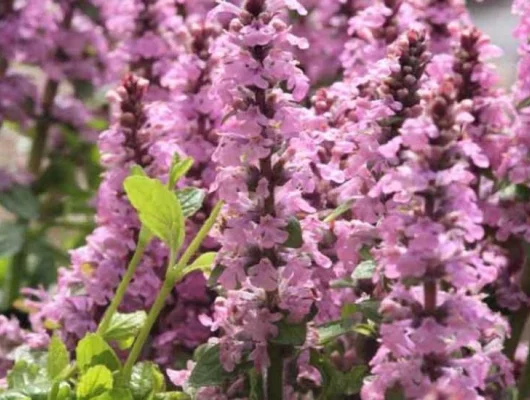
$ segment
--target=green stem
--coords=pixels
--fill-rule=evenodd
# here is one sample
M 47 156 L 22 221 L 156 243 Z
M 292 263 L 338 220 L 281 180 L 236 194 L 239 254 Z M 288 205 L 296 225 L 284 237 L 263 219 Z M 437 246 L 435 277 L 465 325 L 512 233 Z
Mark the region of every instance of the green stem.
M 223 203 L 218 201 L 212 212 L 186 250 L 176 265 L 173 265 L 174 261 L 174 250 L 171 254 L 165 280 L 161 289 L 152 307 L 149 312 L 145 323 L 141 329 L 136 339 L 123 368 L 121 379 L 122 383 L 128 383 L 130 379 L 133 367 L 139 357 L 152 328 L 155 323 L 165 304 L 166 300 L 177 283 L 184 278 L 182 272 L 201 245 L 213 226 L 221 210 Z
M 267 372 L 267 400 L 283 400 L 283 386 L 284 360 L 281 347 L 278 345 L 273 344 L 269 344 L 269 348 L 268 352 L 270 361 L 270 365 Z
M 140 229 L 138 243 L 134 253 L 129 263 L 126 271 L 109 306 L 106 310 L 97 330 L 98 334 L 103 335 L 107 330 L 114 315 L 122 301 L 127 289 L 144 254 L 147 246 L 151 240 L 151 234 L 144 228 Z
M 525 326 L 530 315 L 530 308 L 527 306 L 523 306 L 515 313 L 510 316 L 511 337 L 505 342 L 505 347 L 504 352 L 506 356 L 512 360 L 514 359 L 517 348 L 523 335 Z M 525 251 L 525 259 L 521 275 L 520 286 L 523 292 L 528 296 L 530 296 L 530 244 L 526 243 L 523 243 L 523 247 Z M 521 379 L 524 380 L 524 374 Z
M 7 309 L 11 308 L 19 295 L 26 269 L 26 257 L 25 250 L 21 249 L 11 260 L 6 270 L 4 289 L 4 298 L 2 308 Z
M 58 90 L 59 82 L 52 80 L 47 81 L 44 91 L 42 107 L 42 114 L 38 119 L 35 128 L 35 133 L 30 153 L 28 164 L 28 171 L 35 175 L 39 174 L 47 142 L 48 134 L 51 123 L 50 116 Z

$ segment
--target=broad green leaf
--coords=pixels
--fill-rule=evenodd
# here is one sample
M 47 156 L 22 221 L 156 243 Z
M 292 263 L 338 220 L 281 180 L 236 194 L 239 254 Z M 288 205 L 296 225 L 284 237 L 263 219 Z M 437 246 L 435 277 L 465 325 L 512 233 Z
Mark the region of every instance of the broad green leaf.
M 137 165 L 133 165 L 131 168 L 130 176 L 139 176 L 148 177 L 147 173 L 144 170 L 141 166 Z
M 297 346 L 302 346 L 305 342 L 307 331 L 307 325 L 304 323 L 294 324 L 290 324 L 283 320 L 277 324 L 278 330 L 278 335 L 270 341 L 279 344 Z
M 12 256 L 17 253 L 21 250 L 25 240 L 26 226 L 20 224 L 9 222 L 2 222 L 0 225 L 0 258 L 8 257 Z
M 197 362 L 191 373 L 189 380 L 190 385 L 197 388 L 207 386 L 214 386 L 222 384 L 227 379 L 231 377 L 232 375 L 224 369 L 220 361 L 220 354 L 219 345 L 214 345 L 212 346 L 204 347 L 201 355 L 197 360 Z
M 9 189 L 0 192 L 0 204 L 7 210 L 21 218 L 26 219 L 36 219 L 39 215 L 39 202 L 28 187 L 16 185 Z
M 205 196 L 205 192 L 204 190 L 192 187 L 191 187 L 176 191 L 177 196 L 181 204 L 182 210 L 184 217 L 188 217 L 196 213 L 202 206 Z
M 303 240 L 302 231 L 300 223 L 296 218 L 293 217 L 289 219 L 287 226 L 288 238 L 283 245 L 289 248 L 300 248 L 303 244 Z
M 356 282 L 360 280 L 370 279 L 371 280 L 374 274 L 376 269 L 376 265 L 375 261 L 371 260 L 366 260 L 357 265 L 351 276 L 353 281 Z
M 102 365 L 97 365 L 90 368 L 81 376 L 77 385 L 76 393 L 78 400 L 83 400 L 92 399 L 112 389 L 113 385 L 113 378 L 112 373 L 109 369 Z
M 155 394 L 165 390 L 165 378 L 156 365 L 152 363 L 139 363 L 133 367 L 130 384 L 130 387 L 134 400 L 141 400 L 146 399 Z
M 208 252 L 201 255 L 190 265 L 185 268 L 181 276 L 185 276 L 191 272 L 199 270 L 209 276 L 214 267 L 214 264 L 217 253 L 215 252 Z
M 96 397 L 93 397 L 92 400 L 133 400 L 133 397 L 130 391 L 130 390 L 122 388 L 115 388 L 102 394 Z
M 138 332 L 144 324 L 147 316 L 146 311 L 139 311 L 131 313 L 115 313 L 112 317 L 111 321 L 107 330 L 102 336 L 107 340 L 125 341 L 136 336 Z
M 173 188 L 179 180 L 181 178 L 186 175 L 186 174 L 193 165 L 193 159 L 187 158 L 180 160 L 178 156 L 176 156 L 170 171 L 169 178 L 168 187 Z
M 61 339 L 55 334 L 51 339 L 48 352 L 49 352 L 48 358 L 47 367 L 48 376 L 52 379 L 58 377 L 63 370 L 69 365 L 69 354 L 67 349 L 65 345 Z
M 78 367 L 82 370 L 85 370 L 96 365 L 105 365 L 109 370 L 114 371 L 118 370 L 121 366 L 120 362 L 112 348 L 108 345 L 102 337 L 94 333 L 91 333 L 84 337 L 77 346 L 76 351 L 76 359 Z
M 124 186 L 130 201 L 138 212 L 140 220 L 151 232 L 162 240 L 172 249 L 176 251 L 183 244 L 185 231 L 184 224 L 184 218 L 180 204 L 175 193 L 166 188 L 160 181 L 141 176 L 130 176 L 125 181 Z

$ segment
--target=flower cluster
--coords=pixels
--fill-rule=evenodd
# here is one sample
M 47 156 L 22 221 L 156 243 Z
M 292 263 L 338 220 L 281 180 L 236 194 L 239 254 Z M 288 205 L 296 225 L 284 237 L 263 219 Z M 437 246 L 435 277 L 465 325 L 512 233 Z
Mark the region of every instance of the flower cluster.
M 211 12 L 212 19 L 226 12 L 231 15 L 228 32 L 220 40 L 214 54 L 222 54 L 222 61 L 215 75 L 214 88 L 221 99 L 227 116 L 219 130 L 220 142 L 214 156 L 219 168 L 214 187 L 226 204 L 219 240 L 221 247 L 217 261 L 225 268 L 218 280 L 227 294 L 217 298 L 212 329 L 219 329 L 221 362 L 226 370 L 231 371 L 247 359 L 252 360 L 259 371 L 263 371 L 278 361 L 275 346 L 271 342 L 278 334 L 278 323 L 300 323 L 306 320 L 315 301 L 311 279 L 311 256 L 289 244 L 289 225 L 298 223 L 296 219 L 314 211 L 303 195 L 314 190 L 305 167 L 294 162 L 288 149 L 290 141 L 294 140 L 302 128 L 305 112 L 295 104 L 304 99 L 308 89 L 308 78 L 302 73 L 291 51 L 292 46 L 307 47 L 307 42 L 293 35 L 280 15 L 286 6 L 305 15 L 305 9 L 296 1 L 277 2 L 258 0 L 246 1 L 242 8 L 223 2 Z M 283 374 L 282 362 L 274 366 L 276 374 Z M 288 90 L 280 89 L 283 83 Z
M 97 229 L 87 237 L 87 245 L 72 252 L 72 267 L 61 271 L 57 292 L 51 300 L 42 302 L 39 313 L 34 315 L 34 326 L 60 325 L 60 330 L 67 343 L 72 346 L 88 332 L 95 329 L 104 309 L 110 301 L 133 252 L 139 231 L 139 222 L 123 191 L 123 180 L 128 176 L 133 165 L 140 165 L 150 175 L 164 179 L 175 155 L 184 155 L 178 144 L 179 138 L 171 110 L 157 103 L 145 106 L 142 102 L 149 82 L 131 75 L 124 79 L 122 86 L 109 96 L 117 109 L 115 121 L 109 130 L 102 134 L 99 141 L 103 163 L 107 169 L 98 194 Z M 201 275 L 189 277 L 175 289 L 175 297 L 171 299 L 170 320 L 160 337 L 155 339 L 155 345 L 164 348 L 157 356 L 158 361 L 164 363 L 171 355 L 166 346 L 192 348 L 208 338 L 208 329 L 199 323 L 198 314 L 207 313 L 211 302 Z M 122 308 L 126 312 L 148 309 L 152 304 L 162 283 L 168 252 L 162 243 L 155 241 L 148 248 L 128 289 Z
M 81 101 L 84 84 L 99 86 L 126 72 L 120 86 L 109 94 L 111 123 L 98 142 L 104 174 L 96 197 L 96 228 L 86 238 L 86 245 L 71 251 L 71 268 L 61 270 L 55 292 L 26 289 L 34 334 L 22 330 L 14 320 L 0 319 L 0 376 L 12 365 L 10 352 L 21 344 L 44 345 L 49 331 L 55 328 L 71 350 L 89 332 L 106 330 L 98 326 L 120 282 L 120 312 L 151 311 L 125 363 L 126 376 L 140 355 L 161 365 L 184 398 L 298 400 L 314 398 L 380 400 L 394 396 L 410 399 L 504 399 L 519 376 L 522 396 L 530 395 L 530 384 L 524 384 L 530 366 L 513 364 L 524 326 L 530 314 L 529 201 L 530 8 L 527 1 L 515 0 L 514 11 L 522 18 L 515 34 L 521 40 L 518 79 L 513 93 L 501 88 L 491 59 L 501 54 L 488 37 L 472 25 L 464 0 L 226 0 L 109 0 L 71 1 L 6 0 L 0 7 L 0 116 L 35 131 L 36 140 L 46 141 L 59 126 L 85 133 L 93 110 Z M 148 244 L 139 262 L 122 279 L 143 231 L 138 216 L 125 194 L 124 183 L 136 165 L 150 177 L 167 184 L 176 159 L 192 158 L 195 162 L 173 188 L 163 188 L 169 200 L 184 187 L 202 188 L 208 194 L 200 210 L 186 220 L 186 247 L 175 266 L 166 245 L 156 238 Z M 0 171 L 0 191 L 32 181 L 26 175 Z M 36 65 L 45 78 L 43 91 L 17 65 Z M 31 172 L 39 172 L 44 155 L 32 154 Z
M 463 33 L 457 49 L 452 70 L 440 77 L 435 74 L 423 83 L 425 91 L 415 114 L 407 118 L 398 129 L 399 135 L 390 140 L 391 150 L 382 153 L 391 165 L 369 194 L 384 200 L 385 214 L 378 227 L 381 242 L 376 252 L 376 258 L 383 271 L 384 278 L 395 282 L 380 306 L 384 321 L 381 327 L 381 346 L 371 362 L 375 377 L 362 389 L 366 399 L 383 399 L 387 390 L 399 387 L 407 397 L 420 398 L 427 396 L 455 396 L 459 398 L 477 398 L 498 383 L 501 389 L 512 380 L 500 346 L 509 329 L 500 315 L 494 313 L 481 301 L 480 293 L 486 285 L 496 281 L 499 267 L 482 248 L 484 217 L 480 208 L 476 188 L 479 178 L 476 168 L 483 168 L 488 159 L 479 146 L 470 139 L 474 133 L 474 119 L 481 116 L 472 114 L 466 89 L 469 84 L 462 73 L 461 55 L 477 33 Z M 411 40 L 417 36 L 409 33 L 403 49 L 411 49 Z M 492 370 L 500 383 L 491 378 Z

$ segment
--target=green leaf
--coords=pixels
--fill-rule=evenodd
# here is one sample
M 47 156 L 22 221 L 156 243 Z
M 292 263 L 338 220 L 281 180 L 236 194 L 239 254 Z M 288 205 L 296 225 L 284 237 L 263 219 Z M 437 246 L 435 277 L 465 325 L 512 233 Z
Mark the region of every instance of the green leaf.
M 148 177 L 147 173 L 144 170 L 141 166 L 134 164 L 131 168 L 130 176 L 139 176 Z
M 291 217 L 288 222 L 287 226 L 288 238 L 283 245 L 289 248 L 300 248 L 303 244 L 302 229 L 299 221 L 295 217 Z
M 205 191 L 194 187 L 190 187 L 177 191 L 177 196 L 181 204 L 182 210 L 184 217 L 188 217 L 196 213 L 202 206 L 205 196 Z
M 185 231 L 184 226 L 184 218 L 180 204 L 175 193 L 166 188 L 160 181 L 141 176 L 130 176 L 125 181 L 124 186 L 130 201 L 139 213 L 139 217 L 141 221 L 151 232 L 162 240 L 173 250 L 178 250 L 182 244 L 184 240 Z
M 76 395 L 79 400 L 91 399 L 104 393 L 112 388 L 113 384 L 113 378 L 112 373 L 109 369 L 102 365 L 97 365 L 88 369 L 80 378 L 77 386 Z
M 190 273 L 194 271 L 200 270 L 208 276 L 210 275 L 213 269 L 215 260 L 217 253 L 215 252 L 208 252 L 201 255 L 190 265 L 186 267 L 183 271 L 182 276 L 185 276 Z
M 319 344 L 323 345 L 330 342 L 339 337 L 345 334 L 352 332 L 352 325 L 349 321 L 345 320 L 337 320 L 322 325 L 317 328 L 317 330 L 319 337 Z
M 115 388 L 111 390 L 100 395 L 96 397 L 93 397 L 92 400 L 133 400 L 132 394 L 131 394 L 130 390 L 122 388 Z
M 157 393 L 154 397 L 155 400 L 191 400 L 192 398 L 188 395 L 186 393 L 180 392 L 175 392 L 177 391 L 173 392 Z
M 170 171 L 169 178 L 168 187 L 173 188 L 182 176 L 186 175 L 186 174 L 193 165 L 193 158 L 186 158 L 182 160 L 179 159 L 178 154 L 174 159 L 173 164 Z
M 131 377 L 130 386 L 134 400 L 141 400 L 146 399 L 155 394 L 165 390 L 165 378 L 156 365 L 152 363 L 144 362 L 146 363 L 140 363 L 134 366 Z
M 219 345 L 205 347 L 201 355 L 191 373 L 189 380 L 189 384 L 193 387 L 199 388 L 200 387 L 221 385 L 226 380 L 228 379 L 233 375 L 224 369 L 220 361 L 220 354 Z
M 530 106 L 530 96 L 520 101 L 517 105 L 517 110 L 521 110 Z
M 346 304 L 342 309 L 341 314 L 343 319 L 348 319 L 356 313 L 362 314 L 365 319 L 369 321 L 379 322 L 383 319 L 379 313 L 380 303 L 381 302 L 373 300 L 366 300 L 361 302 L 357 303 Z
M 354 331 L 361 335 L 369 337 L 375 337 L 377 334 L 377 329 L 375 325 L 369 321 L 368 323 L 364 324 L 358 324 L 354 327 Z
M 52 387 L 52 383 L 48 378 L 46 371 L 42 366 L 41 363 L 34 363 L 28 360 L 20 359 L 22 360 L 17 361 L 13 367 L 8 373 L 7 377 L 8 387 L 14 391 L 11 393 L 18 393 L 29 397 L 33 400 L 46 400 Z
M 26 226 L 20 224 L 9 222 L 2 222 L 0 225 L 0 258 L 10 257 L 17 253 L 22 249 L 25 239 L 26 230 Z
M 350 395 L 350 396 L 359 393 L 362 387 L 364 379 L 368 372 L 368 368 L 363 365 L 357 365 L 359 366 L 354 366 L 351 370 L 344 374 L 345 394 Z
M 68 367 L 69 363 L 69 354 L 65 344 L 63 342 L 56 334 L 51 339 L 48 352 L 49 352 L 47 364 L 47 368 L 48 376 L 52 379 L 58 377 L 63 370 Z
M 147 317 L 146 311 L 138 311 L 131 313 L 116 313 L 113 315 L 108 328 L 106 332 L 104 332 L 103 336 L 106 340 L 127 341 L 128 339 L 136 337 L 138 332 L 144 324 Z
M 207 286 L 211 288 L 215 287 L 217 285 L 219 277 L 221 276 L 225 269 L 224 265 L 218 264 L 213 268 L 211 272 L 209 278 L 208 276 Z
M 63 382 L 56 380 L 49 395 L 48 400 L 69 400 L 73 398 L 73 395 L 72 390 L 70 386 L 67 382 Z
M 284 320 L 282 320 L 277 324 L 278 330 L 278 335 L 270 341 L 275 343 L 285 345 L 300 346 L 304 344 L 306 339 L 307 329 L 307 325 L 304 323 L 294 324 L 290 324 Z
M 118 370 L 121 366 L 120 362 L 112 348 L 108 345 L 102 337 L 94 333 L 90 333 L 83 338 L 79 343 L 76 349 L 76 359 L 78 366 L 82 371 L 96 365 L 105 365 L 109 370 L 114 371 Z
M 1 393 L 0 394 L 0 400 L 33 400 L 29 397 L 18 391 L 16 391 L 8 390 L 8 391 Z
M 21 218 L 26 219 L 36 219 L 39 215 L 39 202 L 30 189 L 27 187 L 16 185 L 9 189 L 0 192 L 0 204 L 7 210 Z
M 345 394 L 350 396 L 359 393 L 365 376 L 368 370 L 365 366 L 355 366 L 348 372 L 340 372 L 325 354 L 321 354 L 316 350 L 311 350 L 310 363 L 320 371 L 323 381 L 322 390 L 318 398 L 320 400 L 325 400 L 338 398 L 342 398 Z
M 361 280 L 369 279 L 371 280 L 374 274 L 376 269 L 376 265 L 375 261 L 371 260 L 366 260 L 357 265 L 351 276 L 354 282 Z

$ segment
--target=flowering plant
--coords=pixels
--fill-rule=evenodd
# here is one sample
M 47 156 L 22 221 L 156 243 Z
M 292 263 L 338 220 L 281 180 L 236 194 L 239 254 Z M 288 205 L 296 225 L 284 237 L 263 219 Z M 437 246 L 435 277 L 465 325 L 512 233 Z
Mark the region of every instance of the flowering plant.
M 51 288 L 17 288 L 34 282 L 25 278 L 11 287 L 6 302 L 29 312 L 30 327 L 3 316 L 0 320 L 0 399 L 258 400 L 361 399 L 530 399 L 530 362 L 524 329 L 530 314 L 530 142 L 528 138 L 530 6 L 526 0 L 514 0 L 513 12 L 521 18 L 515 33 L 521 58 L 513 90 L 502 89 L 492 60 L 501 52 L 472 22 L 464 0 L 218 0 L 46 0 L 8 0 L 0 9 L 0 90 L 6 94 L 0 104 L 3 124 L 33 137 L 27 170 L 0 174 L 0 203 L 19 218 L 0 229 L 1 256 L 12 256 L 10 275 L 16 277 L 17 265 L 31 259 L 33 243 L 58 222 L 79 218 L 78 213 L 64 210 L 41 217 L 52 199 L 84 201 L 67 190 L 82 181 L 76 169 L 96 171 L 93 161 L 80 160 L 63 192 L 52 189 L 54 165 L 93 146 L 94 120 L 107 127 L 97 140 L 103 174 L 86 189 L 85 197 L 97 188 L 93 209 L 95 226 L 71 253 L 69 267 L 61 268 Z M 66 129 L 76 140 L 58 144 L 51 138 Z M 103 103 L 96 94 L 106 83 L 114 86 Z M 21 65 L 37 70 L 35 82 Z M 44 76 L 44 91 L 34 83 Z

